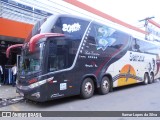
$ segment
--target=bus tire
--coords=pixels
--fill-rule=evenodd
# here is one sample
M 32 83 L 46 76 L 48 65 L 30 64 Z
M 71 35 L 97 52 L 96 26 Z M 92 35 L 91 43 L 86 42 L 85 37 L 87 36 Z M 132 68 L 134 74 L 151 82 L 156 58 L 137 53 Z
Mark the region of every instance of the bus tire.
M 80 95 L 83 99 L 87 99 L 93 96 L 94 92 L 94 83 L 92 79 L 90 78 L 85 78 L 81 86 L 81 91 Z
M 147 85 L 149 82 L 149 76 L 146 72 L 144 75 L 144 78 L 143 85 Z
M 108 77 L 103 77 L 101 81 L 100 88 L 98 89 L 99 93 L 99 94 L 104 95 L 108 93 L 109 93 L 111 85 L 110 81 Z
M 150 75 L 149 84 L 153 83 L 154 81 L 154 74 L 152 72 Z

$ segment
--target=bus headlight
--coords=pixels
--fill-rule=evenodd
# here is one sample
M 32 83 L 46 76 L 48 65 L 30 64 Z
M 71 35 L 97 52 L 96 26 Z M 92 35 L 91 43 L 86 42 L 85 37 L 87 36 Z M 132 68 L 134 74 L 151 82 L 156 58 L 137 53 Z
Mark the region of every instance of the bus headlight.
M 31 90 L 32 89 L 42 85 L 53 80 L 54 77 L 52 77 L 41 81 L 39 81 L 28 86 Z
M 32 89 L 42 85 L 46 83 L 46 80 L 42 80 L 42 81 L 37 82 L 30 85 L 29 84 L 29 88 L 31 88 Z

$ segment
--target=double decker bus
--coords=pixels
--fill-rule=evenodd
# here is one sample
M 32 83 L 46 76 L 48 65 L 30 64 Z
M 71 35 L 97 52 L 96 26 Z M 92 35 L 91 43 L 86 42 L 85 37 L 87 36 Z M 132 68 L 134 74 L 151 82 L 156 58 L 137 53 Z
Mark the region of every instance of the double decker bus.
M 160 78 L 160 64 L 159 59 L 160 47 L 153 42 L 147 41 L 133 35 L 125 32 L 115 27 L 113 27 L 109 24 L 94 20 L 87 19 L 72 15 L 57 14 L 42 20 L 35 25 L 32 31 L 26 41 L 22 47 L 21 59 L 20 62 L 16 87 L 18 92 L 26 98 L 35 101 L 43 102 L 46 101 L 75 95 L 79 95 L 83 98 L 87 99 L 93 96 L 95 90 L 98 90 L 100 94 L 104 95 L 112 91 L 112 88 L 122 86 L 133 84 L 141 82 L 144 84 L 153 83 L 155 79 Z

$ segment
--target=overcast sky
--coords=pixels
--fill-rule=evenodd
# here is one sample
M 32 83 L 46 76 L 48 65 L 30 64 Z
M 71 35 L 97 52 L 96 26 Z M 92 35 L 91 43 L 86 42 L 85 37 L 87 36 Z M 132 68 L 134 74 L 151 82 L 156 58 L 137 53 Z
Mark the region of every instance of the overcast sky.
M 79 0 L 79 1 L 84 3 L 97 9 L 104 12 L 105 13 L 110 15 L 123 21 L 128 23 L 133 24 L 137 23 L 139 19 L 140 20 L 143 19 L 147 17 L 151 17 L 154 16 L 155 18 L 153 20 L 160 23 L 160 0 Z

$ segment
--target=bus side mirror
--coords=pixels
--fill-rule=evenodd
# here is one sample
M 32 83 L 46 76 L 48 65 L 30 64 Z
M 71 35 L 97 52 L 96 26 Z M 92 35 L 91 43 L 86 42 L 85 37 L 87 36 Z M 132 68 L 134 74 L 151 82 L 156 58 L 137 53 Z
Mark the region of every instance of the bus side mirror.
M 35 50 L 35 46 L 37 42 L 43 38 L 54 37 L 59 37 L 66 36 L 64 34 L 54 33 L 41 33 L 43 34 L 38 34 L 32 37 L 28 44 L 29 46 L 29 50 L 30 52 L 34 52 Z
M 7 48 L 6 53 L 6 57 L 9 58 L 10 52 L 11 49 L 21 47 L 24 45 L 22 44 L 14 44 L 16 45 L 12 45 Z

